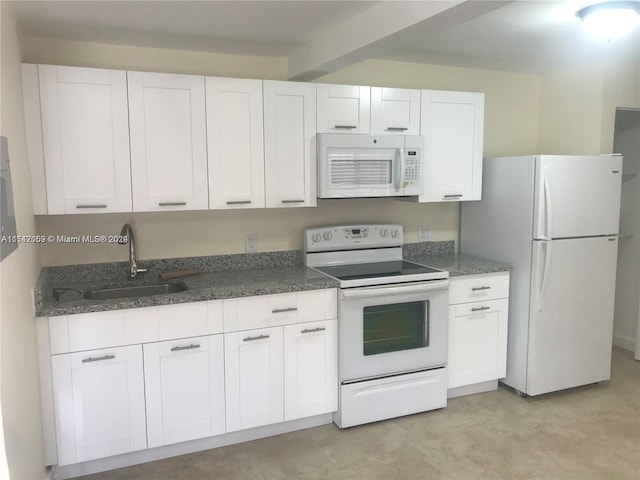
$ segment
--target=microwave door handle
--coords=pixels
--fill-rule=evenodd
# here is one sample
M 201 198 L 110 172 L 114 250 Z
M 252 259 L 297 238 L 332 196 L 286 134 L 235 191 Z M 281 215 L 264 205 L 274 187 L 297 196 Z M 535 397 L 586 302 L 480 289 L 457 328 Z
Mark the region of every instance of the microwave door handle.
M 401 184 L 402 154 L 403 148 L 397 148 L 395 152 L 394 165 L 394 188 L 397 192 L 400 188 Z
M 404 191 L 405 186 L 406 182 L 405 170 L 406 170 L 405 160 L 405 155 L 404 148 L 400 148 L 400 188 Z

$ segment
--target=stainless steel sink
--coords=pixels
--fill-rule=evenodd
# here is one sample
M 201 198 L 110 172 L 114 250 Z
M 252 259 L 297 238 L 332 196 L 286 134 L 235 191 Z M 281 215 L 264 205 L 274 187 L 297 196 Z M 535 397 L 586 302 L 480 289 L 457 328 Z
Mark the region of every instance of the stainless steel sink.
M 136 297 L 165 294 L 184 292 L 188 289 L 187 285 L 181 282 L 172 282 L 170 283 L 164 283 L 140 285 L 88 289 L 83 292 L 83 298 L 94 300 L 101 300 Z

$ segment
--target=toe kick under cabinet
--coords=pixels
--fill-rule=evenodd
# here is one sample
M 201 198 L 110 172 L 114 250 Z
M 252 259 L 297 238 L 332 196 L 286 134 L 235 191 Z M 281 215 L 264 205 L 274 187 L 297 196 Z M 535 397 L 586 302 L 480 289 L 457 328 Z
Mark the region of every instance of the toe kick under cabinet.
M 449 327 L 448 332 L 449 344 L 448 363 L 449 377 L 448 398 L 497 389 L 498 380 L 506 375 L 507 338 L 509 282 L 509 272 L 483 274 L 455 277 L 451 279 L 449 295 Z
M 337 309 L 335 289 L 316 290 L 70 315 L 37 319 L 46 453 L 48 465 L 64 466 L 130 452 L 333 412 L 337 407 Z

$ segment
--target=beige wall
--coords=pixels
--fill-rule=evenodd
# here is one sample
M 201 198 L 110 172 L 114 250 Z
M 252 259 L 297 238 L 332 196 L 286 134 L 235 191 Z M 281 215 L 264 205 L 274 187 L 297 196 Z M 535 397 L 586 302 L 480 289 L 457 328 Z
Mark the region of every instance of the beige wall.
M 542 78 L 539 124 L 539 153 L 558 154 L 596 154 L 612 152 L 615 121 L 615 111 L 616 107 L 640 108 L 640 63 L 631 64 L 611 65 L 604 64 L 585 66 L 581 68 L 562 70 L 545 74 Z
M 82 216 L 37 217 L 36 222 L 39 234 L 70 235 L 117 233 L 124 222 L 131 221 L 136 229 L 140 258 L 150 258 L 244 252 L 244 233 L 257 232 L 259 251 L 300 248 L 302 228 L 313 225 L 365 221 L 387 221 L 404 224 L 407 241 L 416 241 L 418 226 L 430 226 L 436 240 L 458 240 L 459 209 L 456 204 L 416 204 L 382 199 L 365 200 L 319 201 L 318 208 L 232 211 L 214 211 L 168 214 L 161 213 Z M 536 151 L 540 79 L 534 75 L 519 74 L 375 60 L 358 64 L 319 79 L 320 82 L 383 85 L 402 87 L 481 91 L 486 93 L 485 120 L 485 155 L 525 154 Z M 70 65 L 262 78 L 284 78 L 286 63 L 283 59 L 259 59 L 248 57 L 109 45 L 32 38 L 25 40 L 24 62 Z M 126 259 L 126 249 L 120 246 L 47 244 L 40 249 L 43 265 L 55 265 Z
M 536 75 L 485 70 L 380 60 L 368 60 L 319 78 L 317 82 L 357 84 L 445 90 L 476 91 L 485 93 L 485 113 L 484 154 L 488 157 L 504 155 L 536 154 L 538 139 L 538 115 L 540 100 L 540 77 Z
M 633 64 L 627 64 L 612 66 L 605 69 L 603 73 L 603 80 L 604 86 L 602 116 L 601 143 L 601 153 L 611 153 L 613 149 L 615 125 L 615 112 L 617 107 L 626 108 L 633 108 L 640 109 L 640 62 Z
M 36 480 L 45 477 L 40 411 L 36 339 L 31 292 L 39 272 L 39 263 L 34 245 L 22 244 L 1 263 L 0 272 L 0 385 L 6 454 L 12 479 Z M 6 1 L 0 3 L 1 27 L 1 44 L 0 133 L 8 138 L 16 216 L 17 233 L 23 235 L 35 234 L 35 227 L 32 211 L 30 174 L 27 160 L 22 105 L 20 55 L 14 18 Z
M 278 79 L 286 79 L 288 62 L 285 58 L 220 54 L 206 52 L 126 46 L 94 43 L 25 36 L 21 42 L 23 63 L 44 63 L 60 65 L 147 71 L 155 72 L 193 74 L 221 76 L 233 76 L 243 78 Z

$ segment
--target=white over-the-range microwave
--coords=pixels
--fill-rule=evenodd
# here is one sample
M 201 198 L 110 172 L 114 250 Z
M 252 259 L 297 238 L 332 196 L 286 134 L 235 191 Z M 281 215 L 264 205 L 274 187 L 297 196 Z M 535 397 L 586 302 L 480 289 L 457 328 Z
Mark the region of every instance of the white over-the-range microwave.
M 421 194 L 422 163 L 421 159 L 424 148 L 424 136 L 386 135 L 327 134 L 317 134 L 317 155 L 318 181 L 317 196 L 324 199 L 342 198 L 391 197 L 413 196 Z

